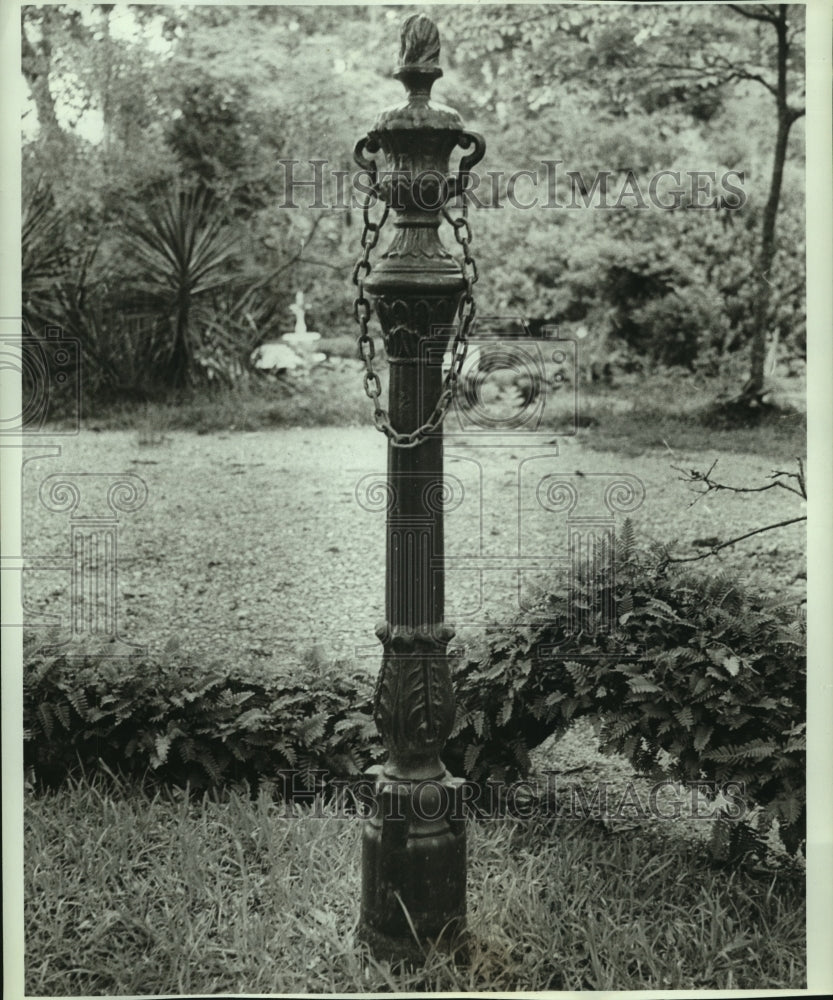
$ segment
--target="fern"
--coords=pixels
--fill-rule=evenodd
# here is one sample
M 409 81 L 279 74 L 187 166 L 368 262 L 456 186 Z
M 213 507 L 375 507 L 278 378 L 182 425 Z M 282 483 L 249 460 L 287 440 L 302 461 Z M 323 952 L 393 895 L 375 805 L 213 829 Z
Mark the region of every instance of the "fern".
M 155 756 L 152 761 L 154 767 L 158 767 L 165 763 L 167 759 L 171 744 L 171 737 L 166 734 L 158 734 L 154 741 L 155 751 Z
M 294 668 L 290 684 L 278 678 L 271 689 L 213 668 L 195 672 L 167 660 L 119 664 L 91 655 L 72 667 L 61 657 L 45 658 L 32 654 L 24 669 L 25 761 L 38 780 L 55 785 L 80 766 L 89 772 L 103 765 L 111 770 L 135 774 L 140 780 L 206 787 L 245 780 L 255 789 L 261 778 L 297 763 L 300 751 L 336 770 L 333 777 L 351 775 L 378 752 L 378 737 L 370 714 L 369 689 L 318 665 L 312 677 Z
M 628 678 L 628 684 L 633 692 L 638 695 L 648 695 L 661 692 L 662 688 L 653 681 L 648 678 L 639 675 Z
M 222 780 L 222 773 L 215 758 L 208 746 L 203 745 L 196 748 L 195 760 L 206 772 L 212 784 L 220 784 Z
M 543 592 L 521 628 L 487 629 L 483 651 L 457 668 L 458 720 L 443 759 L 455 770 L 474 778 L 487 773 L 523 776 L 525 766 L 513 749 L 520 737 L 530 748 L 580 717 L 588 718 L 600 733 L 604 748 L 625 753 L 637 767 L 654 766 L 661 750 L 670 755 L 670 776 L 681 779 L 744 780 L 751 800 L 780 811 L 799 832 L 803 824 L 802 792 L 806 751 L 803 724 L 805 676 L 803 618 L 795 609 L 763 601 L 726 574 L 712 579 L 658 565 L 639 551 L 630 525 L 617 538 L 617 628 L 593 635 L 570 632 L 570 600 L 591 610 L 610 592 L 607 578 L 571 580 L 570 586 Z M 792 804 L 783 812 L 782 799 Z
M 618 565 L 622 566 L 630 563 L 634 560 L 636 552 L 636 535 L 633 523 L 630 518 L 625 518 L 620 531 L 618 532 L 616 556 Z
M 658 567 L 639 551 L 631 526 L 619 533 L 616 591 L 605 575 L 544 591 L 520 626 L 487 628 L 476 654 L 454 661 L 458 710 L 454 730 L 441 756 L 453 774 L 477 778 L 499 775 L 511 781 L 529 771 L 529 750 L 581 717 L 593 722 L 606 749 L 625 752 L 637 768 L 653 766 L 661 750 L 670 755 L 669 774 L 679 779 L 745 780 L 750 798 L 779 818 L 790 836 L 799 837 L 804 818 L 805 696 L 804 620 L 791 609 L 761 601 L 728 577 L 709 579 Z M 40 781 L 56 785 L 77 767 L 127 770 L 147 781 L 215 786 L 234 781 L 274 781 L 282 768 L 297 768 L 310 782 L 321 769 L 339 778 L 353 774 L 381 752 L 371 712 L 370 683 L 352 678 L 347 669 L 320 662 L 295 665 L 269 685 L 256 684 L 225 669 L 174 664 L 175 649 L 164 660 L 114 664 L 94 655 L 71 667 L 61 656 L 46 657 L 30 652 L 24 671 L 25 764 Z M 590 635 L 569 630 L 572 597 L 593 610 L 611 595 L 620 614 L 616 628 Z
M 71 726 L 69 706 L 64 702 L 55 702 L 52 707 L 55 717 L 62 726 L 64 730 L 69 730 Z
M 67 686 L 64 691 L 68 701 L 78 716 L 84 718 L 88 712 L 89 706 L 86 691 L 82 688 L 76 688 L 71 686 Z
M 675 717 L 684 729 L 689 730 L 692 728 L 694 721 L 692 710 L 689 706 L 685 706 L 685 707 L 674 712 Z
M 54 726 L 54 716 L 53 709 L 51 704 L 42 702 L 37 707 L 37 715 L 44 733 L 47 739 L 51 739 Z
M 507 699 L 501 707 L 499 711 L 497 722 L 498 728 L 503 728 L 512 716 L 514 709 L 513 699 Z
M 323 737 L 328 716 L 324 713 L 319 713 L 308 720 L 299 727 L 298 732 L 299 737 L 306 747 L 312 745 Z
M 483 748 L 481 744 L 474 743 L 469 745 L 465 750 L 464 759 L 464 764 L 465 772 L 468 774 L 472 773 L 475 764 L 478 759 Z
M 639 723 L 638 717 L 626 717 L 615 722 L 610 729 L 603 728 L 602 733 L 602 742 L 610 744 L 615 744 L 622 740 L 625 735 L 633 731 Z
M 713 730 L 713 726 L 707 726 L 701 725 L 697 727 L 694 736 L 694 749 L 701 753 L 705 749 L 709 742 Z

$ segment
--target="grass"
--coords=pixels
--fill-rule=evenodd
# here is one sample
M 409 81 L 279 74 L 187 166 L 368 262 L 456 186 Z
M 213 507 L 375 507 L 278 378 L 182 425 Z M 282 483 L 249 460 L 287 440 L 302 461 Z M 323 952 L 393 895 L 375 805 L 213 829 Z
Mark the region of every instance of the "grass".
M 806 414 L 787 405 L 767 412 L 755 426 L 728 426 L 715 420 L 713 404 L 717 398 L 737 389 L 737 380 L 676 373 L 619 375 L 614 386 L 580 384 L 575 393 L 562 391 L 547 398 L 542 428 L 570 434 L 577 395 L 579 419 L 578 438 L 591 448 L 634 457 L 657 448 L 683 452 L 724 450 L 738 453 L 765 454 L 788 461 L 806 452 Z M 193 389 L 141 404 L 114 403 L 85 414 L 83 426 L 99 430 L 136 428 L 140 444 L 158 444 L 170 430 L 187 430 L 205 434 L 220 431 L 251 431 L 278 427 L 349 426 L 372 426 L 372 406 L 362 390 L 362 363 L 333 353 L 329 362 L 297 378 L 257 378 L 242 386 Z M 386 385 L 386 365 L 381 358 L 377 366 Z
M 201 434 L 226 431 L 251 431 L 280 427 L 350 426 L 372 423 L 372 405 L 362 389 L 362 367 L 360 362 L 340 359 L 294 377 L 261 376 L 234 387 L 220 386 L 195 388 L 169 393 L 141 403 L 129 402 L 89 405 L 82 416 L 82 427 L 95 430 L 137 430 L 140 445 L 160 444 L 169 431 L 191 431 Z
M 57 792 L 27 798 L 25 816 L 26 993 L 30 995 L 281 993 L 591 989 L 799 989 L 805 985 L 804 886 L 794 875 L 778 874 L 763 880 L 713 867 L 699 845 L 655 832 L 615 834 L 590 821 L 494 820 L 469 825 L 469 964 L 456 967 L 450 958 L 431 953 L 423 970 L 398 974 L 369 957 L 354 941 L 358 913 L 360 822 L 232 794 L 220 801 L 168 792 L 154 794 L 101 776 L 72 783 Z
M 665 449 L 670 452 L 725 451 L 754 454 L 765 454 L 788 461 L 806 453 L 806 414 L 785 400 L 782 406 L 766 411 L 755 425 L 730 426 L 716 418 L 714 401 L 737 388 L 737 384 L 722 379 L 665 373 L 650 376 L 638 375 L 620 376 L 615 387 L 591 387 L 579 394 L 579 438 L 591 448 L 634 457 L 655 449 Z

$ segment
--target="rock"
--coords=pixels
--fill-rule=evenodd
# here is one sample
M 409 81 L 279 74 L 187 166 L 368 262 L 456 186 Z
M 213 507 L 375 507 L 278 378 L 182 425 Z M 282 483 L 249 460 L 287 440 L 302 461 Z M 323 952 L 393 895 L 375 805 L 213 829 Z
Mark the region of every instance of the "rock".
M 306 365 L 303 357 L 287 343 L 279 341 L 264 343 L 252 353 L 252 362 L 258 369 L 276 372 L 295 369 Z

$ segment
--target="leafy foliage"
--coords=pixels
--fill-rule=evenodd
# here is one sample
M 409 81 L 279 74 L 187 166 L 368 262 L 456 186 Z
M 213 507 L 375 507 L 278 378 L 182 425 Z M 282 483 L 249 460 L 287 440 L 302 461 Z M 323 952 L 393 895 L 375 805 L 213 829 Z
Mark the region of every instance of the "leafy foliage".
M 766 603 L 725 576 L 707 577 L 657 569 L 657 558 L 637 551 L 629 526 L 619 541 L 615 572 L 571 581 L 562 589 L 550 588 L 518 627 L 488 630 L 481 654 L 462 663 L 456 677 L 460 708 L 456 727 L 444 759 L 473 778 L 513 780 L 527 771 L 529 750 L 579 717 L 591 718 L 598 729 L 603 750 L 625 754 L 639 770 L 665 772 L 684 781 L 741 782 L 750 801 L 764 806 L 767 819 L 777 818 L 794 846 L 804 834 L 806 753 L 804 711 L 806 675 L 803 622 L 795 620 L 795 609 Z M 579 631 L 570 625 L 577 609 L 588 624 Z M 602 611 L 611 601 L 616 620 L 607 623 Z
M 778 52 L 772 27 L 754 16 L 777 14 L 771 5 L 747 5 L 748 17 L 727 6 L 628 5 L 614 9 L 590 4 L 573 7 L 482 5 L 470 10 L 447 7 L 439 18 L 446 75 L 437 85 L 437 98 L 456 107 L 489 141 L 478 195 L 491 202 L 490 171 L 538 170 L 537 209 L 515 209 L 506 198 L 473 216 L 481 274 L 479 315 L 521 314 L 558 323 L 567 335 L 585 328 L 582 349 L 606 361 L 637 354 L 642 361 L 717 370 L 748 349 L 755 337 L 769 337 L 769 354 L 801 359 L 804 354 L 802 149 L 800 127 L 794 126 L 786 153 L 774 261 L 763 269 L 758 259 L 777 123 L 772 98 Z M 357 236 L 347 180 L 340 205 L 328 169 L 351 171 L 351 149 L 381 106 L 401 99 L 401 86 L 389 78 L 404 8 L 180 7 L 94 5 L 86 14 L 62 6 L 23 8 L 24 72 L 30 89 L 24 176 L 44 176 L 60 211 L 85 222 L 91 246 L 100 247 L 82 318 L 92 340 L 98 337 L 94 315 L 135 296 L 134 277 L 125 267 L 125 219 L 140 215 L 159 187 L 210 189 L 239 248 L 212 272 L 241 291 L 261 290 L 264 308 L 284 317 L 298 287 L 308 296 L 310 324 L 327 336 L 349 329 L 351 269 Z M 132 352 L 150 384 L 160 375 L 234 379 L 251 338 L 251 325 L 228 321 L 210 291 L 201 296 L 213 319 L 204 323 L 190 312 L 184 338 L 169 303 L 164 315 L 175 318 L 164 334 L 177 345 L 170 374 L 156 351 Z M 611 211 L 569 207 L 573 197 L 566 171 L 579 172 L 584 182 L 607 170 L 613 190 L 633 175 L 643 193 L 661 170 L 681 171 L 686 194 L 675 209 L 635 208 L 632 199 Z M 747 203 L 735 209 L 695 210 L 686 175 L 693 170 L 743 172 Z M 804 10 L 796 5 L 785 14 L 790 43 L 785 71 L 790 107 L 800 108 Z M 326 162 L 323 190 L 293 186 L 281 162 L 294 162 L 293 182 L 310 185 L 313 158 Z M 550 207 L 542 160 L 561 164 L 556 201 L 567 208 Z M 762 270 L 772 292 L 763 322 L 754 318 Z M 53 295 L 33 278 L 23 280 L 29 301 Z M 118 392 L 114 364 L 95 369 Z M 87 135 L 90 115 L 101 117 L 101 137 Z M 282 330 L 257 321 L 257 341 Z M 113 338 L 130 337 L 121 323 L 111 323 Z M 521 267 L 505 265 L 525 246 Z M 529 193 L 523 178 L 516 194 L 525 202 Z M 105 273 L 109 298 L 98 295 Z
M 294 787 L 313 784 L 315 771 L 327 771 L 332 778 L 357 775 L 377 751 L 373 721 L 360 707 L 369 697 L 362 676 L 350 676 L 341 663 L 323 664 L 313 659 L 269 683 L 253 682 L 217 665 L 200 670 L 182 662 L 172 642 L 160 660 L 148 661 L 108 659 L 105 647 L 76 660 L 57 653 L 27 655 L 24 678 L 25 763 L 37 782 L 54 786 L 79 769 L 94 771 L 103 764 L 117 773 L 132 774 L 157 782 L 202 788 L 246 780 L 253 789 L 265 778 L 277 781 L 282 768 L 298 772 Z
M 199 314 L 203 301 L 212 293 L 229 284 L 230 278 L 228 267 L 234 252 L 213 196 L 206 188 L 196 188 L 189 191 L 174 191 L 159 203 L 153 203 L 129 220 L 125 230 L 129 237 L 128 250 L 138 269 L 137 289 L 151 310 L 169 330 L 167 368 L 173 385 L 183 385 L 203 361 L 206 345 L 202 337 L 205 321 Z
M 24 291 L 23 306 L 23 319 L 27 328 L 33 329 L 49 318 L 52 299 L 55 287 L 66 274 L 71 265 L 72 255 L 67 230 L 67 220 L 55 203 L 54 193 L 42 177 L 28 185 L 23 196 L 21 243 L 22 265 L 21 280 Z
M 488 629 L 481 650 L 456 665 L 457 723 L 442 758 L 453 772 L 474 780 L 515 780 L 529 773 L 531 750 L 582 716 L 595 722 L 604 751 L 624 753 L 638 769 L 690 781 L 741 784 L 749 803 L 764 806 L 764 820 L 778 819 L 786 843 L 795 847 L 801 839 L 805 813 L 805 626 L 791 608 L 768 604 L 725 576 L 705 577 L 658 567 L 657 555 L 638 550 L 628 521 L 618 544 L 615 572 L 548 588 L 518 626 Z M 153 779 L 203 786 L 244 778 L 254 785 L 288 767 L 310 776 L 318 769 L 338 778 L 358 773 L 379 751 L 365 678 L 348 674 L 343 665 L 313 663 L 269 684 L 255 683 L 224 670 L 197 671 L 171 662 L 173 648 L 161 662 L 116 664 L 102 651 L 75 665 L 60 655 L 29 657 L 25 671 L 26 761 L 40 780 L 56 784 L 79 763 L 94 769 L 100 759 L 113 769 L 150 774 Z M 613 604 L 616 621 L 607 623 L 602 609 Z M 579 630 L 572 625 L 578 611 L 584 624 Z

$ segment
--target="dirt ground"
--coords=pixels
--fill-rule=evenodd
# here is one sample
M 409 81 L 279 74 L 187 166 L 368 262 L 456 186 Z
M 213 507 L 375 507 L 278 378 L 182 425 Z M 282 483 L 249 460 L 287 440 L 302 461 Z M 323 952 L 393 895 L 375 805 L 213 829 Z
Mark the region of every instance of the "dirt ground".
M 171 432 L 151 445 L 134 431 L 83 432 L 26 449 L 23 470 L 23 533 L 25 616 L 32 629 L 57 622 L 68 635 L 73 583 L 70 534 L 83 526 L 82 518 L 108 518 L 117 546 L 115 564 L 116 626 L 122 639 L 157 651 L 174 637 L 185 654 L 268 673 L 316 647 L 325 655 L 352 659 L 374 673 L 380 658 L 373 625 L 384 616 L 385 513 L 380 490 L 386 466 L 385 439 L 371 428 L 301 428 L 212 434 Z M 757 485 L 783 463 L 766 457 L 707 451 L 688 455 L 661 449 L 634 458 L 593 450 L 574 437 L 526 435 L 500 441 L 447 435 L 445 466 L 450 495 L 446 515 L 446 619 L 456 625 L 461 639 L 487 621 L 512 622 L 528 586 L 567 563 L 568 517 L 610 517 L 604 490 L 614 487 L 615 526 L 630 516 L 640 539 L 673 542 L 680 556 L 701 552 L 692 542 L 731 538 L 761 525 L 805 514 L 802 500 L 782 489 L 756 494 L 714 494 L 691 505 L 695 495 L 672 466 L 704 469 L 718 458 L 714 475 L 728 483 Z M 693 564 L 708 573 L 731 566 L 764 592 L 803 600 L 805 585 L 805 523 L 752 537 L 712 559 Z M 112 512 L 106 490 L 123 475 L 148 496 L 139 510 Z M 79 490 L 79 505 L 71 512 L 53 491 L 65 479 Z M 555 510 L 561 486 L 573 487 L 577 500 L 572 513 Z

